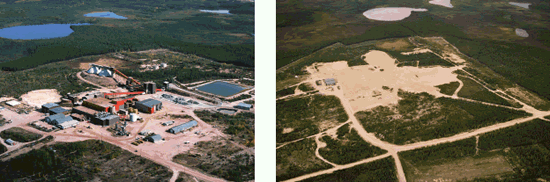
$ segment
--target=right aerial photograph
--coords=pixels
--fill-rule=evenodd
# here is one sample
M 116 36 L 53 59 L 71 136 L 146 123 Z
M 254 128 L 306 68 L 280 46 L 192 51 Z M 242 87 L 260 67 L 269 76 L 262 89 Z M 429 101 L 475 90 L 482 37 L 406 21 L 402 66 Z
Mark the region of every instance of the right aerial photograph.
M 336 181 L 397 181 L 401 182 L 444 181 L 550 181 L 550 62 L 550 2 L 538 0 L 459 0 L 412 0 L 376 1 L 358 0 L 345 1 L 333 0 L 277 0 L 276 13 L 277 56 L 276 87 L 276 181 Z

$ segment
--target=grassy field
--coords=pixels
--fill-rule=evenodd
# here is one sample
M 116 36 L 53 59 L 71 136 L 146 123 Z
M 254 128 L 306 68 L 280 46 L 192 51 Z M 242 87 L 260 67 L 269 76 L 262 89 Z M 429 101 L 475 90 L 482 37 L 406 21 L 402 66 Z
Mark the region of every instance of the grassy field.
M 389 157 L 382 159 L 350 168 L 337 171 L 330 174 L 326 174 L 311 178 L 303 180 L 305 182 L 328 181 L 336 182 L 359 181 L 383 181 L 385 182 L 398 181 L 394 161 L 392 157 Z
M 386 153 L 386 151 L 370 144 L 364 141 L 357 133 L 356 129 L 350 129 L 349 124 L 346 124 L 338 129 L 336 138 L 332 138 L 331 136 L 323 136 L 319 141 L 324 142 L 328 145 L 326 147 L 320 148 L 319 152 L 322 157 L 331 162 L 338 164 L 346 164 L 354 162 Z
M 207 110 L 199 111 L 195 110 L 194 113 L 205 122 L 218 126 L 224 129 L 223 132 L 233 137 L 235 141 L 247 146 L 252 147 L 254 146 L 254 138 L 255 114 L 247 112 L 242 112 L 235 115 L 234 116 L 216 112 L 212 112 Z
M 197 169 L 206 173 L 220 177 L 232 181 L 246 181 L 254 179 L 254 156 L 241 152 L 243 150 L 226 140 L 218 139 L 215 141 L 202 141 L 197 143 L 190 151 L 174 156 L 173 161 L 182 165 Z
M 276 154 L 276 181 L 281 181 L 289 179 L 317 171 L 333 167 L 319 159 L 315 155 L 315 150 L 317 146 L 315 142 L 314 138 L 309 138 L 293 143 L 289 144 L 277 149 Z
M 479 143 L 479 148 L 481 152 L 489 152 L 495 150 L 500 150 L 506 157 L 510 164 L 514 169 L 515 175 L 508 177 L 513 180 L 524 181 L 533 181 L 539 178 L 550 180 L 550 157 L 550 136 L 547 131 L 550 129 L 550 125 L 547 121 L 536 119 L 535 120 L 520 124 L 507 128 L 488 133 L 480 136 Z
M 103 1 L 84 2 L 77 0 L 54 0 L 52 1 L 36 1 L 25 3 L 8 2 L 0 8 L 2 12 L 0 24 L 1 28 L 19 25 L 29 25 L 59 23 L 90 23 L 94 25 L 86 26 L 73 26 L 74 33 L 66 37 L 59 38 L 27 41 L 4 39 L 0 39 L 0 46 L 4 48 L 0 55 L 0 67 L 4 70 L 19 70 L 32 68 L 47 63 L 88 55 L 102 54 L 119 50 L 143 50 L 155 48 L 165 48 L 198 55 L 219 61 L 244 66 L 254 67 L 254 3 L 246 3 L 235 1 L 210 0 L 206 1 L 167 2 L 157 0 L 144 2 L 126 1 Z M 83 14 L 95 11 L 110 11 L 129 18 L 125 20 L 83 17 Z M 233 15 L 224 15 L 198 12 L 204 8 L 228 8 Z
M 412 66 L 416 67 L 418 60 L 418 66 L 421 67 L 439 66 L 446 67 L 450 67 L 455 66 L 447 61 L 446 61 L 442 59 L 434 54 L 430 52 L 426 53 L 413 54 L 409 55 L 402 55 L 401 52 L 395 51 L 388 51 L 387 53 L 398 60 L 399 62 L 398 67 L 405 66 Z
M 37 134 L 23 129 L 18 127 L 13 127 L 6 130 L 4 130 L 1 132 L 0 133 L 0 137 L 2 137 L 4 139 L 11 139 L 17 142 L 28 142 L 36 140 L 41 138 L 42 136 L 41 134 Z
M 315 90 L 315 89 L 311 83 L 303 83 L 299 85 L 298 88 L 300 90 L 304 92 L 312 91 Z
M 480 154 L 476 155 L 476 138 L 470 138 L 450 143 L 445 143 L 437 145 L 399 153 L 400 159 L 403 165 L 406 177 L 408 181 L 434 181 L 441 179 L 456 181 L 471 181 L 475 179 L 487 179 L 495 177 L 503 177 L 512 176 L 514 172 L 512 168 L 508 163 L 504 155 L 499 152 L 493 152 Z
M 382 140 L 397 144 L 405 144 L 450 136 L 475 129 L 494 124 L 508 121 L 512 119 L 529 116 L 526 112 L 491 106 L 459 100 L 444 98 L 437 98 L 426 93 L 411 93 L 400 91 L 399 95 L 402 99 L 394 106 L 379 106 L 370 110 L 357 112 L 355 115 L 365 129 L 369 132 L 373 132 Z
M 471 99 L 486 102 L 498 104 L 508 106 L 513 106 L 511 103 L 495 94 L 491 92 L 478 83 L 469 78 L 461 77 L 463 76 L 458 76 L 458 78 L 462 81 L 464 85 L 457 95 L 460 97 L 468 98 Z M 516 107 L 521 107 L 521 105 L 516 105 Z
M 0 171 L 5 181 L 83 181 L 94 180 L 109 181 L 113 180 L 124 181 L 162 181 L 169 180 L 172 175 L 172 171 L 147 159 L 140 157 L 118 147 L 113 145 L 95 140 L 87 140 L 87 141 L 68 143 L 58 143 L 41 148 L 18 156 L 0 164 Z
M 348 116 L 345 111 L 338 98 L 334 96 L 324 96 L 315 94 L 297 98 L 291 98 L 277 101 L 276 110 L 277 115 L 276 122 L 277 143 L 281 143 L 290 141 L 309 136 L 326 130 L 348 120 Z M 291 130 L 290 133 L 286 131 Z
M 456 82 L 446 83 L 448 84 L 437 85 L 436 87 L 440 89 L 440 93 L 451 96 L 452 95 L 453 95 L 456 90 L 460 85 L 460 83 L 455 81 Z
M 279 89 L 276 93 L 276 97 L 281 97 L 294 94 L 297 87 L 298 86 L 295 86 L 287 88 L 280 90 Z
M 480 151 L 490 151 L 496 149 L 502 149 L 508 147 L 531 145 L 539 143 L 546 143 L 550 142 L 550 134 L 546 131 L 550 130 L 550 122 L 538 119 L 535 120 L 520 124 L 507 128 L 488 133 L 480 136 L 479 147 Z
M 8 150 L 7 147 L 0 143 L 0 154 L 1 154 L 7 151 Z

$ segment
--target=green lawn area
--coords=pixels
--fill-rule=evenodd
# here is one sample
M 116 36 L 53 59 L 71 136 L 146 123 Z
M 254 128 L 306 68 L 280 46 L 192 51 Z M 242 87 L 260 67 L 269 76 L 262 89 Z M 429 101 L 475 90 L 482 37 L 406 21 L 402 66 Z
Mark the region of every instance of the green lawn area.
M 398 181 L 395 167 L 395 163 L 392 157 L 387 157 L 382 159 L 368 163 L 362 164 L 354 167 L 336 171 L 329 174 L 325 174 L 311 178 L 303 180 L 305 182 L 329 181 L 333 182 L 364 181 L 383 181 L 385 182 Z
M 2 137 L 4 139 L 11 139 L 17 142 L 28 142 L 36 140 L 42 137 L 42 135 L 28 131 L 18 127 L 13 127 L 6 130 L 4 130 L 1 132 L 0 133 L 0 137 Z
M 326 130 L 348 120 L 348 116 L 345 111 L 339 99 L 334 96 L 326 96 L 315 94 L 301 97 L 295 97 L 277 101 L 276 110 L 277 115 L 276 122 L 277 143 L 287 142 L 309 136 Z
M 303 140 L 283 146 L 276 151 L 276 181 L 281 181 L 304 175 L 309 173 L 331 168 L 332 166 L 319 159 L 315 155 L 315 150 L 317 146 L 314 138 L 308 138 Z
M 379 148 L 368 143 L 361 138 L 357 133 L 356 129 L 350 129 L 349 124 L 346 124 L 338 129 L 336 138 L 332 138 L 331 136 L 323 136 L 319 141 L 324 142 L 328 145 L 326 147 L 320 148 L 319 152 L 321 156 L 327 160 L 334 163 L 339 164 L 346 164 L 358 161 L 364 159 L 377 156 L 386 153 L 387 151 Z

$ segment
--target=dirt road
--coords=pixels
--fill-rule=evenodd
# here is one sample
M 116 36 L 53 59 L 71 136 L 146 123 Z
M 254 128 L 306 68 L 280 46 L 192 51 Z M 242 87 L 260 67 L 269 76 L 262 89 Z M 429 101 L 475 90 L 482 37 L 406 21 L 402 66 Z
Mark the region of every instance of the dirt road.
M 82 71 L 80 72 L 79 72 L 76 74 L 77 78 L 78 78 L 82 81 L 91 85 L 104 89 L 105 89 L 107 88 L 100 85 L 89 81 L 84 79 L 81 75 Z

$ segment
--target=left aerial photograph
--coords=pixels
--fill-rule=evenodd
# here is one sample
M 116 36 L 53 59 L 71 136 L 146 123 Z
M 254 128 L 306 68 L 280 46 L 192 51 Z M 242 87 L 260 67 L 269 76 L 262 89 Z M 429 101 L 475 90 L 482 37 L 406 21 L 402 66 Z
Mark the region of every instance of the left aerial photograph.
M 1 181 L 196 181 L 254 181 L 255 128 L 254 19 L 254 0 L 149 0 L 145 1 L 77 0 L 7 0 L 0 2 L 0 171 Z

